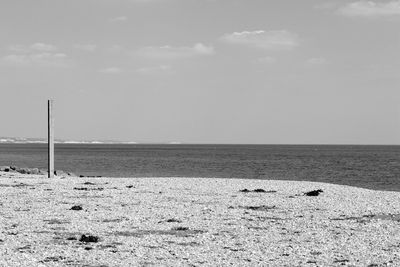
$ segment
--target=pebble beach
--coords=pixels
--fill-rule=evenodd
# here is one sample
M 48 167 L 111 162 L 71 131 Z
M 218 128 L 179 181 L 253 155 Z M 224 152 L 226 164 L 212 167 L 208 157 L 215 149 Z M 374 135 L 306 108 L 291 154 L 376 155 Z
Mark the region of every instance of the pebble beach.
M 98 178 L 57 176 L 51 179 L 41 175 L 0 172 L 0 266 L 190 266 L 400 266 L 400 192 L 378 191 L 333 184 L 298 181 L 196 178 Z

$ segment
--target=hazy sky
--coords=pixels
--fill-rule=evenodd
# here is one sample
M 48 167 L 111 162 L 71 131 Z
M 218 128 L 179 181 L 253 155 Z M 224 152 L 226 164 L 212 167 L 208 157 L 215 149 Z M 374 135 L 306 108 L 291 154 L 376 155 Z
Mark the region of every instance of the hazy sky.
M 90 139 L 107 139 L 143 142 L 162 142 L 177 141 L 193 143 L 259 143 L 400 144 L 400 1 L 294 0 L 26 0 L 0 0 L 0 136 L 33 137 L 46 137 L 47 99 L 55 99 L 56 138 L 75 140 Z

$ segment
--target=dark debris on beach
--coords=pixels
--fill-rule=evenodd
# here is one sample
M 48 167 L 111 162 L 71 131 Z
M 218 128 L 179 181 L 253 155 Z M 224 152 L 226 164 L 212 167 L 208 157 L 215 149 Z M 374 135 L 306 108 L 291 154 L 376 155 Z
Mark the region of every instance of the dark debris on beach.
M 80 242 L 91 243 L 95 243 L 99 242 L 99 237 L 90 235 L 87 236 L 83 234 L 80 238 L 79 240 Z
M 267 211 L 273 209 L 277 208 L 275 207 L 277 206 L 270 206 L 262 205 L 260 206 L 239 206 L 239 208 L 250 210 L 259 211 Z
M 45 175 L 47 174 L 47 170 L 45 170 L 37 168 L 32 168 L 12 166 L 0 166 L 0 171 L 8 172 L 13 173 L 27 174 L 38 175 Z M 55 170 L 54 173 L 54 175 L 58 176 L 71 177 L 75 177 L 77 176 L 73 173 L 60 170 Z
M 162 222 L 173 223 L 182 223 L 182 221 L 178 219 L 173 218 L 169 218 L 171 219 L 168 219 L 164 221 L 160 221 L 157 223 L 164 223 Z
M 246 188 L 245 189 L 239 190 L 239 192 L 244 193 L 275 193 L 278 191 L 272 190 L 267 190 L 269 191 L 262 189 L 259 188 L 259 189 L 250 190 Z
M 81 187 L 75 187 L 72 189 L 76 190 L 87 191 L 91 190 L 102 191 L 105 189 L 101 187 L 97 188 L 93 188 Z
M 317 196 L 324 191 L 320 189 L 316 190 L 314 190 L 304 193 L 304 195 L 309 196 Z

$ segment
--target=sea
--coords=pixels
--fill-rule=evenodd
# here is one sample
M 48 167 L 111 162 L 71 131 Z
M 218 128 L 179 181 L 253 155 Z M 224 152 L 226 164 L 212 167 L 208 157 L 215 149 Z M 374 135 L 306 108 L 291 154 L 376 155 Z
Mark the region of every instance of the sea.
M 62 170 L 86 176 L 127 177 L 196 177 L 286 180 L 313 181 L 355 186 L 369 189 L 395 191 L 400 191 L 400 146 L 360 145 L 211 145 L 169 144 L 55 144 L 55 169 Z M 2 143 L 0 147 L 0 166 L 36 167 L 46 169 L 47 163 L 47 144 L 6 144 Z

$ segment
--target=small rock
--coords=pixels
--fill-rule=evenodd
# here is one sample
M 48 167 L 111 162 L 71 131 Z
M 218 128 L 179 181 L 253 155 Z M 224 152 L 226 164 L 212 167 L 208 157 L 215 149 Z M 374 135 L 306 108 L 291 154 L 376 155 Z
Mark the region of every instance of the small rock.
M 70 174 L 61 170 L 55 170 L 54 173 L 54 175 L 59 176 L 70 176 Z
M 253 192 L 262 193 L 266 193 L 267 191 L 263 189 L 256 189 L 254 190 L 253 191 Z
M 247 193 L 253 192 L 256 193 L 275 193 L 278 191 L 272 190 L 267 191 L 263 189 L 258 188 L 260 189 L 249 190 L 247 189 L 243 189 L 238 192 Z
M 180 223 L 183 221 L 173 218 L 171 219 L 166 220 L 166 222 L 171 223 L 175 222 Z
M 88 243 L 89 242 L 97 243 L 99 240 L 100 239 L 96 236 L 90 236 L 92 235 L 87 236 L 83 234 L 80 238 L 79 241 L 82 242 Z
M 133 185 L 127 185 L 129 186 L 125 186 L 128 188 L 133 188 Z
M 17 169 L 16 170 L 16 171 L 22 174 L 30 174 L 30 170 L 27 168 L 19 168 Z
M 82 206 L 76 205 L 72 207 L 71 206 L 71 210 L 81 210 L 84 208 L 80 207 Z
M 304 193 L 306 196 L 317 196 L 324 191 L 320 189 L 317 190 L 315 190 Z
M 94 248 L 90 247 L 86 247 L 83 249 L 88 250 L 92 250 Z

